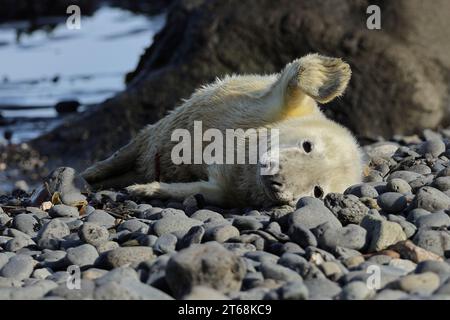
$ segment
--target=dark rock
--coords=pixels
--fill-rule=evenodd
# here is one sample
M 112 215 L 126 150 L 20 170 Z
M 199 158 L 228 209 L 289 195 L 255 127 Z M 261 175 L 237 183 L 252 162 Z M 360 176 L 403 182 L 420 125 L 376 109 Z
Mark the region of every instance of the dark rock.
M 351 223 L 355 224 L 359 224 L 362 220 L 369 210 L 356 196 L 350 195 L 345 195 L 334 193 L 329 193 L 325 198 L 324 202 L 327 207 L 337 216 L 340 222 L 344 225 L 350 224 Z
M 213 242 L 205 244 L 192 246 L 179 252 L 169 260 L 166 271 L 166 280 L 176 297 L 181 297 L 192 290 L 192 288 L 198 285 L 204 285 L 215 289 L 223 293 L 228 293 L 234 291 L 239 290 L 245 273 L 245 266 L 242 259 L 223 248 L 220 244 Z

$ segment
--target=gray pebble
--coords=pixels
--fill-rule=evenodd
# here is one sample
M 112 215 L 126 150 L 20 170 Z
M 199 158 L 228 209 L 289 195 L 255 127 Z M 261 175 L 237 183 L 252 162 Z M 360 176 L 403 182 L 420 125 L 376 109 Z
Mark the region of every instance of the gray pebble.
M 346 194 L 351 194 L 356 196 L 359 198 L 363 197 L 374 198 L 378 197 L 379 193 L 378 192 L 374 187 L 369 184 L 361 184 L 350 187 L 343 193 Z
M 4 247 L 7 251 L 15 252 L 20 250 L 25 247 L 32 245 L 35 245 L 35 243 L 32 239 L 25 237 L 21 236 L 17 236 L 6 243 Z
M 245 264 L 241 258 L 232 253 L 216 242 L 205 243 L 207 244 L 194 245 L 175 254 L 169 261 L 166 270 L 166 280 L 175 297 L 181 297 L 191 291 L 194 286 L 201 285 L 205 285 L 226 294 L 240 289 L 246 271 Z
M 366 300 L 371 299 L 374 295 L 375 294 L 374 290 L 369 288 L 367 284 L 367 283 L 360 281 L 354 281 L 345 285 L 339 295 L 339 299 L 344 300 Z
M 421 188 L 428 185 L 432 184 L 433 180 L 433 175 L 429 175 L 427 176 L 423 176 L 419 178 L 414 180 L 409 183 L 413 191 L 416 192 Z
M 450 277 L 450 265 L 444 261 L 426 260 L 417 264 L 417 266 L 415 270 L 415 274 L 416 273 L 432 272 L 436 274 L 440 277 L 440 282 L 443 283 L 447 281 Z
M 391 285 L 394 289 L 399 289 L 406 292 L 410 294 L 416 294 L 429 295 L 433 292 L 439 287 L 440 283 L 439 277 L 435 274 L 431 272 L 424 272 L 426 273 L 406 275 Z
M 390 174 L 387 180 L 389 182 L 394 179 L 401 179 L 409 183 L 419 178 L 423 177 L 422 175 L 414 172 L 409 171 L 399 170 L 400 171 L 396 171 Z
M 103 210 L 95 210 L 95 211 L 88 215 L 86 219 L 86 222 L 90 222 L 104 227 L 108 229 L 115 226 L 115 221 L 116 219 L 105 211 Z
M 169 233 L 178 232 L 185 234 L 194 226 L 202 225 L 202 222 L 197 220 L 181 216 L 168 216 L 157 221 L 153 226 L 153 232 L 158 236 Z
M 321 278 L 325 278 L 324 274 L 321 271 L 315 264 L 309 262 L 303 257 L 296 254 L 288 253 L 284 253 L 279 259 L 278 264 L 286 267 L 294 271 L 300 275 L 305 279 Z
M 413 238 L 413 242 L 420 247 L 437 254 L 438 255 L 443 256 L 446 251 L 450 250 L 450 235 L 448 231 L 444 231 L 424 229 L 420 229 L 417 233 Z
M 57 284 L 62 284 L 62 283 L 66 284 L 68 281 L 69 280 L 70 282 L 70 277 L 71 277 L 70 273 L 66 271 L 57 271 L 59 272 L 55 272 L 51 275 L 45 279 L 53 282 Z
M 98 253 L 101 254 L 108 251 L 115 249 L 119 247 L 119 245 L 117 242 L 113 241 L 105 241 L 107 242 L 103 242 L 97 245 L 96 248 Z
M 0 271 L 0 276 L 8 278 L 14 278 L 12 279 L 22 280 L 30 277 L 33 271 L 34 267 L 34 261 L 30 256 L 26 255 L 16 255 L 11 257 L 7 263 L 3 267 Z
M 422 164 L 417 164 L 412 166 L 407 169 L 409 171 L 415 172 L 423 175 L 427 175 L 431 173 L 432 172 L 431 168 L 426 165 Z
M 151 286 L 147 285 L 143 283 L 138 280 L 130 279 L 126 278 L 117 282 L 109 282 L 99 286 L 95 290 L 94 295 L 94 299 L 99 300 L 170 300 L 173 298 L 168 295 L 162 291 Z
M 220 225 L 215 227 L 206 229 L 204 237 L 206 241 L 216 241 L 220 243 L 222 243 L 230 239 L 230 238 L 237 237 L 240 235 L 239 230 L 235 227 L 231 225 Z
M 50 216 L 55 218 L 62 217 L 79 217 L 79 213 L 77 208 L 75 207 L 70 206 L 62 204 L 58 204 L 50 208 L 48 212 Z
M 307 206 L 316 206 L 320 207 L 324 205 L 323 201 L 314 197 L 303 197 L 299 199 L 296 205 L 296 209 Z
M 300 208 L 295 211 L 289 215 L 289 225 L 299 224 L 308 229 L 314 228 L 326 222 L 330 222 L 330 227 L 337 228 L 342 226 L 339 221 L 328 208 L 323 205 L 308 205 Z
M 414 224 L 404 220 L 403 221 L 399 221 L 397 222 L 402 228 L 405 234 L 408 239 L 412 237 L 416 232 L 417 231 L 417 227 Z
M 293 282 L 288 282 L 282 285 L 282 286 L 267 293 L 264 297 L 265 300 L 275 300 L 273 299 L 282 300 L 304 300 L 308 299 L 309 294 L 308 289 L 305 284 L 301 281 L 291 281 Z
M 377 300 L 399 300 L 404 298 L 407 297 L 408 294 L 400 290 L 386 289 L 381 290 L 383 291 L 378 292 L 374 299 Z
M 75 289 L 68 287 L 67 283 L 62 283 L 48 293 L 48 295 L 52 295 L 56 296 L 61 297 L 67 300 L 88 300 L 93 299 L 94 295 L 95 284 L 92 280 L 81 279 L 79 283 L 79 288 Z
M 413 208 L 421 208 L 433 212 L 441 210 L 450 208 L 450 198 L 439 190 L 432 187 L 423 187 L 417 192 L 413 202 Z
M 225 248 L 230 251 L 239 256 L 243 256 L 244 255 L 248 252 L 252 251 L 256 251 L 257 249 L 253 244 L 245 243 L 223 243 L 224 248 Z
M 68 226 L 63 222 L 57 219 L 53 219 L 42 227 L 37 236 L 37 243 L 40 248 L 45 249 L 58 249 L 61 240 L 70 234 L 70 230 Z
M 95 262 L 99 255 L 95 247 L 90 244 L 84 244 L 74 248 L 68 248 L 66 258 L 70 266 L 71 265 L 75 265 L 81 268 L 92 266 Z
M 103 285 L 110 282 L 119 282 L 124 279 L 130 279 L 137 280 L 139 279 L 139 275 L 137 273 L 133 268 L 129 267 L 118 267 L 108 272 L 107 272 L 103 275 L 95 279 L 95 283 L 99 286 Z
M 396 178 L 389 180 L 389 182 L 387 184 L 387 191 L 401 193 L 403 194 L 407 194 L 411 192 L 412 191 L 411 187 L 405 180 L 397 178 Z
M 394 222 L 386 221 L 382 219 L 374 218 L 368 215 L 362 220 L 361 226 L 367 230 L 367 235 L 369 243 L 368 248 L 369 252 L 374 252 L 382 250 L 396 243 L 407 239 L 406 235 L 400 225 Z
M 30 236 L 35 236 L 37 231 L 38 231 L 40 226 L 38 221 L 30 214 L 19 214 L 14 217 L 12 225 L 15 228 L 25 233 Z
M 360 250 L 366 246 L 367 240 L 367 231 L 363 228 L 357 225 L 349 224 L 341 229 L 326 228 L 322 231 L 318 237 L 319 246 L 324 249 L 331 250 L 335 249 L 337 247 L 350 248 L 348 249 Z
M 132 265 L 136 265 L 142 262 L 147 261 L 153 261 L 156 257 L 153 252 L 152 248 L 148 247 L 138 246 L 133 247 L 120 247 L 112 250 L 105 253 L 105 257 L 104 257 L 106 265 L 111 268 L 115 268 L 123 266 Z
M 407 206 L 407 201 L 404 195 L 400 193 L 392 192 L 388 192 L 379 196 L 377 200 L 378 205 L 386 212 L 389 213 L 399 213 L 403 211 Z
M 334 282 L 328 279 L 324 278 L 317 278 L 315 279 L 308 279 L 304 281 L 304 282 L 308 289 L 309 293 L 309 299 L 315 300 L 324 299 L 331 299 L 339 295 L 342 289 Z
M 249 252 L 244 255 L 244 256 L 249 259 L 262 263 L 263 262 L 270 262 L 275 263 L 278 261 L 279 257 L 275 255 L 265 251 L 261 251 L 257 250 L 259 251 Z
M 288 282 L 293 281 L 302 281 L 302 277 L 294 271 L 284 266 L 269 262 L 264 262 L 260 264 L 260 269 L 265 279 L 271 279 L 275 280 Z
M 415 263 L 410 260 L 402 259 L 391 259 L 389 262 L 389 266 L 395 267 L 403 270 L 407 273 L 409 273 L 415 270 L 417 266 Z
M 0 289 L 0 300 L 33 300 L 40 299 L 52 289 L 58 285 L 50 280 L 36 280 L 35 282 L 26 286 L 19 288 L 10 288 Z
M 205 231 L 205 229 L 201 226 L 194 226 L 189 230 L 187 234 L 183 236 L 183 238 L 179 241 L 178 246 L 179 249 L 183 249 L 188 247 L 194 244 L 198 244 L 202 241 Z
M 0 213 L 0 225 L 7 225 L 7 223 L 13 219 L 10 217 L 5 213 Z
M 221 214 L 210 210 L 204 209 L 202 209 L 197 211 L 190 216 L 190 218 L 198 220 L 204 222 L 208 220 L 211 221 L 222 221 L 224 218 Z
M 313 233 L 307 228 L 302 225 L 298 223 L 294 223 L 289 229 L 288 233 L 291 240 L 302 247 L 315 246 L 317 246 L 317 240 Z
M 408 221 L 412 223 L 414 223 L 418 220 L 417 219 L 423 216 L 429 215 L 432 214 L 428 211 L 424 209 L 418 208 L 412 210 L 408 213 L 407 220 Z
M 330 209 L 343 225 L 346 225 L 351 223 L 356 224 L 360 224 L 365 215 L 367 215 L 369 210 L 357 197 L 351 194 L 345 195 L 334 193 L 329 193 L 325 198 L 324 202 L 326 206 Z
M 50 268 L 37 268 L 39 269 L 35 269 L 32 274 L 32 277 L 38 279 L 45 279 L 50 276 L 53 272 Z
M 446 228 L 450 226 L 450 218 L 446 213 L 442 212 L 437 212 L 429 215 L 426 215 L 418 218 L 415 222 L 416 226 L 420 228 L 431 228 L 436 227 L 434 228 L 444 227 Z
M 3 253 L 0 253 L 0 269 L 8 262 L 10 258 L 7 254 Z
M 439 190 L 444 192 L 450 190 L 450 176 L 446 176 L 444 177 L 439 177 L 434 180 L 433 185 L 433 186 Z
M 145 234 L 149 231 L 149 226 L 146 224 L 142 222 L 137 219 L 131 219 L 123 222 L 117 227 L 117 231 L 120 231 L 127 230 L 131 232 L 140 232 Z
M 424 156 L 424 155 L 429 154 L 436 158 L 437 157 L 443 153 L 444 153 L 446 149 L 445 144 L 441 139 L 432 139 L 423 143 L 419 149 L 419 153 Z
M 96 246 L 100 245 L 102 243 L 107 241 L 109 237 L 109 233 L 107 229 L 104 227 L 100 225 L 93 223 L 87 222 L 82 225 L 78 232 L 80 239 L 86 243 Z
M 159 218 L 172 217 L 177 217 L 175 216 L 186 218 L 185 212 L 180 208 L 170 207 L 168 207 L 164 209 L 159 213 Z
M 240 217 L 235 217 L 233 221 L 233 226 L 242 231 L 245 230 L 258 230 L 263 228 L 263 224 L 259 221 L 257 219 L 253 218 L 250 216 L 242 216 Z
M 143 246 L 153 247 L 156 242 L 158 238 L 157 236 L 153 235 L 145 235 L 138 238 L 138 240 L 140 245 Z
M 153 247 L 154 251 L 161 254 L 169 253 L 174 252 L 176 247 L 177 241 L 178 240 L 176 236 L 172 234 L 166 234 L 161 236 L 160 236 L 155 243 Z

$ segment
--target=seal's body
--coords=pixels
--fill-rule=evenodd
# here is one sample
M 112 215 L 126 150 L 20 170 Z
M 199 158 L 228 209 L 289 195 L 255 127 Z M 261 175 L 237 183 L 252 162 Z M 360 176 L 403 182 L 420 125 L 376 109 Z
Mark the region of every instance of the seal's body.
M 362 156 L 356 140 L 347 129 L 326 118 L 317 106 L 317 102 L 326 103 L 343 93 L 351 76 L 350 66 L 338 59 L 312 54 L 292 62 L 279 74 L 264 76 L 251 75 L 243 76 L 230 76 L 197 90 L 189 99 L 158 122 L 143 129 L 132 141 L 109 158 L 90 167 L 83 174 L 85 179 L 96 186 L 109 187 L 126 187 L 132 195 L 168 198 L 181 200 L 196 194 L 202 194 L 209 203 L 224 206 L 267 206 L 285 204 L 294 204 L 299 197 L 306 196 L 320 197 L 329 192 L 343 192 L 346 187 L 360 182 L 362 173 Z M 279 171 L 272 175 L 260 175 L 261 167 L 268 164 L 261 161 L 257 164 L 175 164 L 171 157 L 173 149 L 179 142 L 170 140 L 175 129 L 186 129 L 193 133 L 194 121 L 201 121 L 203 130 L 216 129 L 226 135 L 226 129 L 255 129 L 256 132 L 273 128 L 279 130 Z M 237 136 L 238 143 L 244 143 L 248 140 L 248 136 Z

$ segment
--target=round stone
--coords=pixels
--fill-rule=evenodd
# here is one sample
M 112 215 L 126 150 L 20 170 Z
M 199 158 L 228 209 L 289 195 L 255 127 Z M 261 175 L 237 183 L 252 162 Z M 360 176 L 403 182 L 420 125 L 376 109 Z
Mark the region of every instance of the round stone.
M 218 241 L 216 242 L 222 243 L 233 237 L 237 237 L 240 235 L 239 230 L 235 227 L 231 225 L 227 224 L 223 225 L 221 225 L 206 229 L 204 237 L 206 241 Z
M 96 246 L 100 245 L 102 243 L 107 241 L 109 237 L 109 233 L 107 229 L 104 227 L 100 225 L 93 223 L 85 222 L 81 227 L 78 232 L 80 239 L 86 243 Z
M 42 227 L 37 236 L 37 243 L 40 248 L 45 249 L 58 249 L 61 240 L 70 234 L 70 230 L 68 226 L 63 222 L 58 219 L 53 219 Z
M 232 253 L 216 242 L 205 243 L 207 244 L 194 245 L 175 254 L 169 261 L 166 270 L 166 280 L 175 297 L 181 297 L 190 292 L 195 286 L 202 285 L 212 288 L 225 294 L 235 291 L 237 291 L 241 288 L 242 280 L 246 272 L 245 264 L 241 258 Z
M 18 254 L 10 258 L 9 260 L 3 267 L 0 271 L 0 276 L 7 278 L 12 278 L 18 280 L 22 280 L 30 277 L 33 271 L 34 267 L 34 261 L 31 256 Z
M 414 208 L 421 208 L 433 212 L 450 208 L 450 198 L 445 194 L 439 190 L 432 187 L 423 187 L 417 192 L 415 197 L 413 203 Z
M 433 186 L 439 190 L 444 192 L 450 190 L 450 176 L 445 176 L 443 177 L 439 177 L 434 180 L 433 185 Z
M 116 219 L 105 211 L 103 210 L 96 210 L 87 216 L 86 221 L 87 222 L 95 223 L 96 224 L 104 227 L 108 229 L 115 226 L 115 221 Z
M 446 213 L 442 212 L 438 212 L 419 217 L 415 222 L 416 226 L 420 228 L 433 228 L 433 227 L 437 228 L 442 227 L 446 228 L 450 226 L 450 218 Z
M 308 229 L 312 229 L 324 223 L 328 222 L 330 225 L 330 227 L 337 228 L 343 227 L 340 222 L 330 210 L 322 204 L 323 205 L 308 205 L 301 207 L 289 215 L 289 225 L 299 224 Z
M 160 236 L 156 241 L 153 247 L 154 251 L 161 254 L 170 253 L 175 251 L 176 245 L 178 240 L 176 236 L 172 234 L 167 234 Z
M 407 202 L 406 198 L 403 194 L 395 192 L 386 192 L 378 197 L 377 202 L 378 204 L 385 212 L 390 213 L 399 213 L 403 211 L 407 206 Z
M 204 222 L 208 220 L 209 221 L 220 221 L 224 219 L 224 218 L 220 213 L 205 209 L 202 209 L 197 211 L 190 216 L 190 218 L 198 220 Z
M 131 219 L 123 222 L 118 226 L 117 231 L 120 231 L 127 230 L 131 232 L 140 232 L 145 234 L 149 231 L 149 226 L 146 224 L 142 222 L 137 219 Z
M 68 249 L 66 257 L 67 260 L 70 265 L 75 265 L 81 268 L 92 266 L 95 262 L 99 255 L 95 247 L 90 244 L 83 244 L 83 245 Z
M 153 252 L 152 248 L 146 247 L 134 246 L 136 247 L 120 247 L 107 252 L 105 254 L 106 265 L 113 268 L 130 265 L 136 265 L 141 262 L 148 261 L 153 261 L 156 257 Z
M 77 208 L 75 207 L 70 206 L 62 204 L 60 204 L 54 206 L 50 208 L 48 212 L 50 216 L 55 218 L 60 217 L 79 217 L 79 213 Z
M 358 281 L 352 281 L 343 287 L 342 291 L 339 295 L 339 299 L 344 300 L 364 300 L 371 299 L 374 295 L 375 293 L 373 289 L 370 289 L 366 282 Z
M 406 181 L 402 179 L 397 178 L 395 179 L 391 179 L 387 184 L 387 190 L 391 192 L 394 192 L 403 194 L 407 194 L 411 192 L 411 187 Z
M 436 138 L 427 141 L 423 143 L 418 152 L 422 155 L 430 154 L 434 157 L 437 157 L 444 153 L 446 149 L 445 143 L 440 139 Z
M 38 221 L 30 214 L 19 214 L 14 217 L 13 221 L 12 226 L 20 231 L 21 231 L 30 236 L 35 236 L 37 231 L 39 230 L 40 225 Z
M 167 216 L 157 221 L 153 226 L 153 231 L 155 235 L 160 236 L 164 234 L 177 232 L 185 235 L 192 227 L 201 225 L 203 224 L 201 221 L 181 216 Z
M 426 272 L 424 273 L 407 275 L 401 278 L 397 283 L 397 287 L 401 290 L 411 294 L 418 294 L 429 295 L 433 292 L 439 287 L 440 281 L 439 276 L 431 272 Z

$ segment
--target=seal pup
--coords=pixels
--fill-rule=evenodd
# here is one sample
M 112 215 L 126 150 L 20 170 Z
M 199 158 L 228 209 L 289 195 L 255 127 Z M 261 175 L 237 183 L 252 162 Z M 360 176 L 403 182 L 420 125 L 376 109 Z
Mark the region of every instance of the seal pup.
M 83 172 L 82 176 L 95 187 L 124 187 L 132 195 L 142 197 L 171 198 L 181 201 L 196 194 L 202 194 L 208 203 L 224 207 L 243 207 L 247 206 L 264 207 L 287 204 L 292 206 L 300 197 L 311 196 L 319 198 L 330 192 L 343 192 L 348 186 L 362 182 L 363 155 L 355 139 L 349 130 L 326 117 L 318 107 L 318 103 L 324 104 L 343 94 L 351 76 L 351 67 L 340 59 L 314 54 L 309 54 L 286 65 L 280 73 L 269 75 L 233 75 L 220 79 L 195 91 L 191 97 L 156 123 L 145 127 L 137 136 L 107 159 L 94 164 Z M 182 128 L 194 133 L 194 121 L 201 121 L 204 130 L 216 129 L 225 135 L 227 129 L 254 129 L 258 134 L 261 130 L 278 129 L 279 144 L 278 171 L 271 175 L 261 175 L 261 171 L 272 159 L 259 159 L 258 164 L 195 164 L 189 163 L 175 164 L 172 160 L 173 149 L 178 143 L 171 138 L 174 130 Z M 237 141 L 248 141 L 248 136 L 238 136 Z

